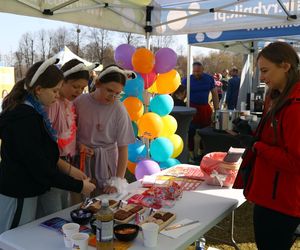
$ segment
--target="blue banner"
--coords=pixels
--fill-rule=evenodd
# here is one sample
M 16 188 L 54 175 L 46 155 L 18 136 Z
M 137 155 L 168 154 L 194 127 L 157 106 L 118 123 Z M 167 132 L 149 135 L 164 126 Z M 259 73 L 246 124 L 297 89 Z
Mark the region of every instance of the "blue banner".
M 214 43 L 229 41 L 252 40 L 258 40 L 266 38 L 273 38 L 286 37 L 291 36 L 300 35 L 300 26 L 296 25 L 292 25 L 288 27 L 271 27 L 259 29 L 249 29 L 251 30 L 243 29 L 231 31 L 216 32 L 198 33 L 188 35 L 188 44 Z

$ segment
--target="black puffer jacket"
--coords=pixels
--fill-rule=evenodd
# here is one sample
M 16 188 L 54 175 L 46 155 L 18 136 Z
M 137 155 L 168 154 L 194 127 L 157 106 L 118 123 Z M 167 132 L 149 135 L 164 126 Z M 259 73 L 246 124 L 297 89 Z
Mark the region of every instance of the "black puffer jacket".
M 0 137 L 2 141 L 1 148 L 0 179 L 0 193 L 7 196 L 14 197 L 31 197 L 43 194 L 52 187 L 55 187 L 76 192 L 80 192 L 83 186 L 83 182 L 75 179 L 60 172 L 57 166 L 57 162 L 59 158 L 58 144 L 54 142 L 45 126 L 42 116 L 35 111 L 30 105 L 22 104 L 10 111 L 5 112 L 0 115 Z

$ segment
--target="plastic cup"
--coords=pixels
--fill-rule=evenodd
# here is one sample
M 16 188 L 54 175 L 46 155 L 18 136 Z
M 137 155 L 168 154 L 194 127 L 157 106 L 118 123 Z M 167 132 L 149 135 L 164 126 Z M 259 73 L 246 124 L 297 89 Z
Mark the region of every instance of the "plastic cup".
M 149 222 L 151 223 L 145 223 L 141 225 L 142 229 L 144 242 L 144 246 L 147 247 L 153 247 L 157 246 L 157 241 L 159 229 L 159 225 L 155 223 Z
M 75 250 L 88 250 L 88 243 L 89 235 L 86 233 L 76 233 L 71 236 L 72 245 L 72 249 Z
M 80 225 L 76 223 L 67 223 L 63 225 L 62 228 L 64 239 L 65 246 L 68 248 L 71 248 L 72 246 L 71 236 L 79 232 Z

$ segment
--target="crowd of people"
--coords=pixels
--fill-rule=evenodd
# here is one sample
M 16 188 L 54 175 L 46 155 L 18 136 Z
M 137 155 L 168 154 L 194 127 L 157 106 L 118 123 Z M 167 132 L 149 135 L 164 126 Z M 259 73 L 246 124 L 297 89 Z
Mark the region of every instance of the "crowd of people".
M 188 131 L 188 146 L 190 154 L 189 162 L 194 163 L 196 158 L 200 156 L 195 149 L 195 137 L 197 129 L 200 129 L 206 127 L 211 126 L 214 121 L 212 119 L 214 111 L 221 109 L 228 109 L 233 110 L 237 108 L 238 97 L 240 86 L 240 78 L 238 75 L 239 71 L 235 66 L 230 70 L 224 69 L 222 73 L 216 73 L 212 75 L 204 72 L 204 66 L 199 62 L 194 62 L 192 73 L 190 76 L 190 107 L 196 108 L 196 114 L 194 115 Z M 187 78 L 182 79 L 182 84 L 173 94 L 174 105 L 185 106 L 186 104 L 186 93 Z M 200 147 L 200 152 L 202 147 L 201 143 L 196 147 Z
M 136 141 L 129 115 L 119 99 L 127 80 L 138 76 L 132 71 L 125 70 L 115 64 L 104 68 L 98 76 L 93 70 L 97 65 L 87 67 L 79 60 L 73 59 L 63 65 L 60 69 L 55 65 L 58 61 L 55 57 L 33 64 L 27 72 L 25 78 L 16 83 L 10 93 L 2 93 L 2 111 L 0 117 L 1 158 L 0 167 L 0 233 L 62 209 L 82 200 L 81 195 L 88 196 L 94 191 L 94 195 L 107 194 L 118 192 L 126 185 L 125 174 L 128 156 L 128 145 Z M 300 143 L 297 137 L 300 124 L 300 93 L 299 56 L 289 44 L 282 42 L 274 42 L 265 47 L 258 55 L 257 60 L 261 81 L 266 83 L 268 89 L 262 118 L 257 130 L 254 134 L 254 142 L 245 155 L 241 169 L 248 169 L 247 178 L 243 179 L 245 197 L 254 204 L 253 224 L 257 247 L 261 250 L 277 249 L 286 250 L 292 246 L 294 232 L 300 223 L 300 211 L 298 182 L 300 178 Z M 196 109 L 188 134 L 190 152 L 194 149 L 194 137 L 197 129 L 211 125 L 213 112 L 221 108 L 236 109 L 240 85 L 239 70 L 235 68 L 211 75 L 204 72 L 204 66 L 199 62 L 194 62 L 193 71 L 190 77 L 190 106 Z M 181 85 L 172 95 L 176 106 L 186 106 L 187 78 L 183 78 Z M 82 93 L 87 86 L 89 93 Z

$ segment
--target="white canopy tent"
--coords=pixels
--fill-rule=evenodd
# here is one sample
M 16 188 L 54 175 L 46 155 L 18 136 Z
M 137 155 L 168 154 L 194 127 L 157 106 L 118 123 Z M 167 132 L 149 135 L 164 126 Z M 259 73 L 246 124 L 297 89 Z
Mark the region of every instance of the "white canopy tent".
M 67 62 L 72 59 L 76 59 L 82 62 L 87 66 L 91 65 L 93 63 L 88 61 L 87 61 L 81 58 L 75 54 L 74 54 L 66 45 L 61 51 L 56 54 L 57 58 L 59 58 L 60 59 L 59 64 L 62 65 L 66 63 Z M 98 67 L 93 70 L 97 71 L 101 71 L 103 67 L 104 66 L 100 65 Z

